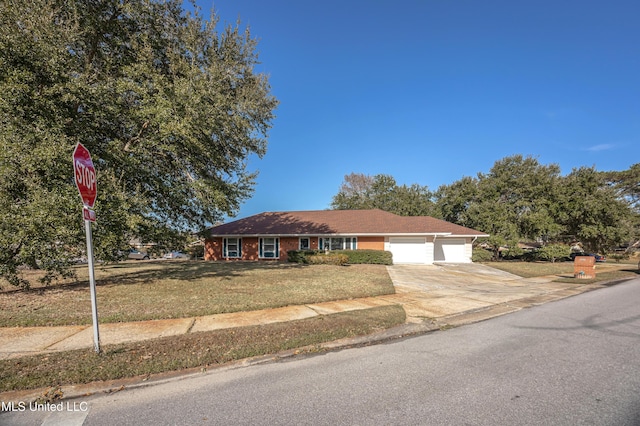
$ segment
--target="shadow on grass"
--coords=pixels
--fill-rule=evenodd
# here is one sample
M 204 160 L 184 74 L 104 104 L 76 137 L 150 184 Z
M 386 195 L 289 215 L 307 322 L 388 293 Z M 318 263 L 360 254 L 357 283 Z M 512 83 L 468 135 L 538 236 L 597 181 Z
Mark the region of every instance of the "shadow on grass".
M 229 280 L 244 276 L 248 273 L 258 270 L 289 269 L 299 269 L 307 266 L 290 263 L 280 262 L 261 262 L 257 261 L 229 262 L 199 261 L 151 261 L 152 266 L 147 269 L 139 270 L 140 266 L 135 264 L 119 265 L 120 266 L 131 266 L 127 268 L 123 268 L 121 272 L 95 281 L 97 285 L 114 285 L 150 283 L 160 280 L 172 280 L 185 281 L 206 278 L 221 278 Z M 89 282 L 85 280 L 84 284 Z
M 182 261 L 160 260 L 150 260 L 152 261 L 127 262 L 104 265 L 97 265 L 95 269 L 97 274 L 108 274 L 108 276 L 96 277 L 96 286 L 143 284 L 151 284 L 160 280 L 167 280 L 186 281 L 207 278 L 220 278 L 228 280 L 244 276 L 256 270 L 293 269 L 307 268 L 307 265 L 285 262 L 262 262 L 258 261 L 224 262 L 197 260 Z M 74 281 L 59 283 L 45 287 L 31 288 L 30 292 L 44 293 L 61 289 L 68 290 L 85 290 L 89 284 L 89 279 L 79 279 Z M 20 288 L 15 291 L 22 291 Z

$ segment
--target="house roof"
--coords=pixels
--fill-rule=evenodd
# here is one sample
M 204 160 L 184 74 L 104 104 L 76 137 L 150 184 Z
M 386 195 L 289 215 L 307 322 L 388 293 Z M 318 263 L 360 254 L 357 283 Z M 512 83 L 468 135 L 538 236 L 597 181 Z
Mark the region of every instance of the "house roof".
M 315 235 L 407 235 L 415 234 L 420 235 L 489 236 L 482 232 L 428 216 L 419 216 L 405 217 L 377 209 L 372 210 L 331 210 L 309 211 L 279 212 L 266 212 L 209 228 L 211 236 L 274 235 L 282 236 Z

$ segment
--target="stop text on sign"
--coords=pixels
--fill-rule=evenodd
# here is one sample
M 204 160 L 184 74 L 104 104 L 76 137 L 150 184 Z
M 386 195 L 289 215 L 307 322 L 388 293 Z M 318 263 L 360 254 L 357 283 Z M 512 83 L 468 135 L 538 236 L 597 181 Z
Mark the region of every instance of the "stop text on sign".
M 77 184 L 85 187 L 90 190 L 96 190 L 96 174 L 95 169 L 87 167 L 82 161 L 76 159 L 75 166 L 75 176 Z
M 74 179 L 84 205 L 90 208 L 93 208 L 97 195 L 97 180 L 96 171 L 89 152 L 81 143 L 78 143 L 73 153 Z

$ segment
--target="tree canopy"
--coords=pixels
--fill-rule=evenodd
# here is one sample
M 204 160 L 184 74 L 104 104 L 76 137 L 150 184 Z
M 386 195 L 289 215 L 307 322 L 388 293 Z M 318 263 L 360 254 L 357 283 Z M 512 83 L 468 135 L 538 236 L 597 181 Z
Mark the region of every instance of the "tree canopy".
M 609 251 L 617 245 L 629 242 L 634 237 L 633 222 L 637 220 L 637 214 L 633 212 L 627 200 L 619 195 L 615 189 L 606 183 L 606 174 L 597 171 L 593 168 L 582 167 L 574 170 L 566 176 L 560 189 L 560 194 L 556 216 L 558 223 L 562 225 L 563 233 L 576 236 L 588 249 L 595 251 Z
M 619 195 L 627 199 L 635 210 L 640 213 L 640 163 L 633 164 L 629 170 L 619 171 L 613 171 L 604 173 L 605 178 L 619 193 Z
M 464 217 L 464 226 L 475 228 L 494 236 L 499 236 L 508 241 L 516 241 L 521 238 L 535 239 L 541 236 L 558 233 L 560 227 L 555 222 L 552 214 L 554 194 L 558 187 L 560 170 L 557 165 L 544 166 L 531 157 L 514 156 L 498 160 L 487 174 L 479 173 L 477 179 L 463 178 L 459 183 L 439 188 L 437 196 L 437 203 L 444 219 L 456 223 L 457 216 Z M 455 210 L 450 207 L 457 206 Z
M 525 240 L 552 243 L 575 239 L 581 241 L 588 249 L 596 251 L 607 251 L 633 238 L 632 224 L 635 216 L 626 200 L 607 183 L 605 174 L 592 168 L 580 167 L 564 177 L 560 173 L 560 169 L 556 164 L 542 165 L 534 158 L 515 155 L 497 161 L 487 174 L 480 173 L 477 178 L 465 178 L 450 185 L 444 185 L 437 190 L 436 205 L 443 219 L 483 231 L 493 236 L 495 241 L 513 246 L 519 241 Z
M 182 0 L 73 0 L 55 3 L 47 0 L 0 0 L 0 274 L 14 284 L 24 284 L 15 272 L 20 264 L 43 268 L 50 272 L 47 278 L 66 271 L 70 260 L 84 250 L 81 205 L 74 183 L 71 153 L 79 141 L 90 150 L 98 173 L 97 222 L 93 231 L 97 258 L 113 260 L 134 236 L 158 243 L 174 241 L 180 231 L 201 228 L 235 212 L 253 190 L 256 174 L 247 169 L 247 160 L 252 156 L 263 157 L 277 101 L 271 94 L 267 76 L 254 71 L 258 62 L 257 45 L 248 28 L 242 31 L 238 24 L 221 27 L 215 16 L 205 21 L 198 12 L 185 12 Z
M 536 158 L 514 155 L 496 161 L 488 173 L 480 173 L 475 177 L 465 177 L 448 185 L 443 185 L 434 193 L 417 184 L 398 186 L 394 178 L 388 175 L 369 176 L 353 173 L 347 176 L 339 191 L 333 198 L 331 206 L 335 209 L 378 208 L 402 215 L 429 215 L 491 234 L 487 242 L 496 252 L 502 246 L 507 245 L 515 250 L 519 241 L 538 241 L 549 244 L 579 240 L 589 250 L 606 252 L 639 236 L 638 188 L 640 165 L 633 165 L 629 171 L 611 172 L 598 172 L 594 168 L 580 167 L 563 177 L 558 164 L 543 165 Z M 556 251 L 550 254 L 550 259 L 556 259 Z
M 338 193 L 333 197 L 331 205 L 333 209 L 339 210 L 354 209 L 380 209 L 404 216 L 430 215 L 434 213 L 434 204 L 432 200 L 433 195 L 426 186 L 414 184 L 410 186 L 404 185 L 398 185 L 392 176 L 383 174 L 372 176 L 356 173 L 352 173 L 345 176 Z

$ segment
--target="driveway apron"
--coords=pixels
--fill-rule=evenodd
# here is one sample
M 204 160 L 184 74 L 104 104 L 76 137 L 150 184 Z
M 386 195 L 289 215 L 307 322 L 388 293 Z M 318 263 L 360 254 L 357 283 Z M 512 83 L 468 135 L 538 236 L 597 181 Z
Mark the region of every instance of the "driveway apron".
M 396 289 L 396 294 L 382 297 L 386 300 L 395 302 L 404 306 L 409 322 L 421 322 L 426 318 L 435 319 L 485 309 L 495 305 L 502 305 L 519 300 L 539 296 L 553 290 L 564 289 L 564 285 L 555 282 L 551 289 L 546 284 L 556 277 L 540 277 L 530 280 L 480 264 L 456 264 L 410 265 L 389 265 L 387 269 Z

